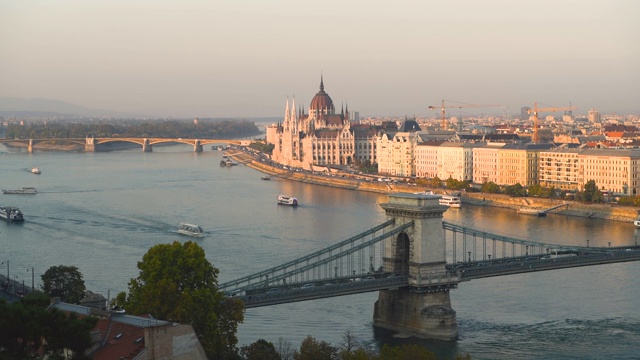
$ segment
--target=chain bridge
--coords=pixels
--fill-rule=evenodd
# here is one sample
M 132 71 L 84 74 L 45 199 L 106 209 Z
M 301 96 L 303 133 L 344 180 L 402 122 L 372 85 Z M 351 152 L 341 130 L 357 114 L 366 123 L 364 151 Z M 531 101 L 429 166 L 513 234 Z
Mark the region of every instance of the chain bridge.
M 512 237 L 467 227 L 462 224 L 442 221 L 442 215 L 448 207 L 439 205 L 438 195 L 393 194 L 388 203 L 381 204 L 387 215 L 387 221 L 328 247 L 280 265 L 218 285 L 229 297 L 241 299 L 247 308 L 257 307 L 367 292 L 379 291 L 379 297 L 374 310 L 374 325 L 393 330 L 407 332 L 420 337 L 450 340 L 457 338 L 457 321 L 450 302 L 449 291 L 458 287 L 459 283 L 481 278 L 592 265 L 640 260 L 640 247 L 636 245 L 623 247 L 597 247 L 566 245 Z
M 143 152 L 152 152 L 153 145 L 158 144 L 180 143 L 192 145 L 195 152 L 203 152 L 203 145 L 212 144 L 230 144 L 239 145 L 242 140 L 232 139 L 200 139 L 178 138 L 146 138 L 124 137 L 87 137 L 85 138 L 54 138 L 32 139 L 4 139 L 1 143 L 13 144 L 26 144 L 28 153 L 33 153 L 35 144 L 41 143 L 60 144 L 74 144 L 84 146 L 84 152 L 95 152 L 97 146 L 109 143 L 122 142 L 137 144 L 141 146 Z

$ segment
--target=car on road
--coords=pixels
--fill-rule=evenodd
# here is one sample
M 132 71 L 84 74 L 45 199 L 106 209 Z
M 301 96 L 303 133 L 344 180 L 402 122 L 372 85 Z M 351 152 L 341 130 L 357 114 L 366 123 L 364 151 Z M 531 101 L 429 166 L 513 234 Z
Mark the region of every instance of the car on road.
M 299 288 L 302 289 L 308 289 L 316 287 L 314 286 L 316 285 L 312 283 L 308 283 L 303 285 Z

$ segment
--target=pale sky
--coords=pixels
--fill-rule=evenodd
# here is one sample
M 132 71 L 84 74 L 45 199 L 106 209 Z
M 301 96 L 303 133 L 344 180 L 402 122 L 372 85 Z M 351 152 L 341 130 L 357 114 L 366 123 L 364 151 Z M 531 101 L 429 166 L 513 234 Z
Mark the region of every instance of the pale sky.
M 343 103 L 364 116 L 438 115 L 427 106 L 440 104 L 441 98 L 469 104 L 503 104 L 513 114 L 537 101 L 548 106 L 576 106 L 580 115 L 594 107 L 602 113 L 640 113 L 640 0 L 627 0 L 301 0 L 0 0 L 0 97 L 45 98 L 65 101 L 86 107 L 159 116 L 192 117 L 232 117 L 282 116 L 287 97 L 306 107 L 318 90 L 321 72 L 326 89 L 338 111 Z M 469 113 L 490 113 L 492 109 L 467 109 Z

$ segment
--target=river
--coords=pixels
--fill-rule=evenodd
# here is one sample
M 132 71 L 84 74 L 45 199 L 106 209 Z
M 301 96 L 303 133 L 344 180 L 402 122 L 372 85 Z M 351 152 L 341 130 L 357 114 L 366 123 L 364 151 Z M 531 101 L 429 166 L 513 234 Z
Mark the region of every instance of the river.
M 88 289 L 106 296 L 127 290 L 127 282 L 137 275 L 137 263 L 152 245 L 192 239 L 170 233 L 183 221 L 193 222 L 203 227 L 211 235 L 197 241 L 205 250 L 207 259 L 220 270 L 219 281 L 223 282 L 279 264 L 351 236 L 383 221 L 386 217 L 378 204 L 387 200 L 387 196 L 294 182 L 273 177 L 271 181 L 261 181 L 259 172 L 244 166 L 220 167 L 221 152 L 208 149 L 198 155 L 188 146 L 155 146 L 152 153 L 143 153 L 138 149 L 100 153 L 16 153 L 0 146 L 0 189 L 37 186 L 38 195 L 0 195 L 0 205 L 20 207 L 27 221 L 21 225 L 0 223 L 0 271 L 6 272 L 5 264 L 9 261 L 10 278 L 31 285 L 31 267 L 35 270 L 37 286 L 41 274 L 50 266 L 70 265 L 79 267 Z M 474 359 L 640 359 L 640 276 L 640 263 L 621 263 L 588 267 L 500 277 L 465 282 L 451 292 L 452 307 L 457 311 L 460 339 L 455 342 L 420 341 L 444 359 L 451 358 L 457 352 L 470 353 Z M 373 305 L 378 294 L 371 293 L 247 310 L 238 334 L 241 345 L 263 338 L 276 343 L 281 336 L 297 347 L 307 334 L 337 346 L 348 329 L 364 344 L 371 346 L 418 341 L 384 333 L 374 333 L 372 322 Z M 638 234 L 632 224 L 601 220 L 550 215 L 545 218 L 518 216 L 513 210 L 464 206 L 446 211 L 444 219 L 523 238 L 560 243 L 600 246 L 633 244 Z M 275 197 L 281 193 L 297 196 L 301 204 L 298 208 L 276 206 Z M 41 175 L 30 174 L 31 167 L 40 167 Z

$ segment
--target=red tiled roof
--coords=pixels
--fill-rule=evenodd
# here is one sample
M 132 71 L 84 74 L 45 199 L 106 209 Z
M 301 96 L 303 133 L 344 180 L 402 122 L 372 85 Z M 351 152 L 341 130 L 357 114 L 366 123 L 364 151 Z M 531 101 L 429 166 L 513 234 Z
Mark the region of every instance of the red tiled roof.
M 130 359 L 133 359 L 143 351 L 145 347 L 144 338 L 144 329 L 139 327 L 106 319 L 101 319 L 95 329 L 100 329 L 101 332 L 107 330 L 103 334 L 103 343 L 104 345 L 91 354 L 94 360 Z M 106 330 L 104 326 L 108 326 Z

